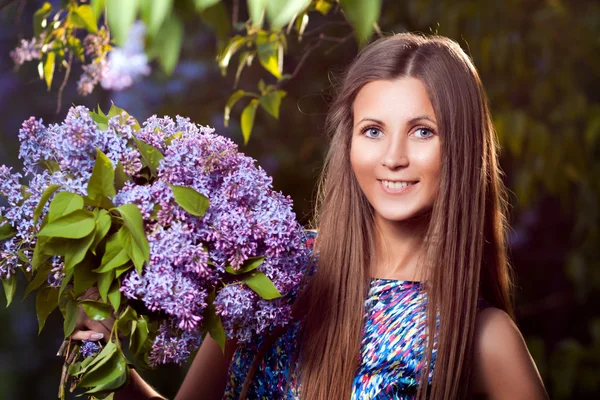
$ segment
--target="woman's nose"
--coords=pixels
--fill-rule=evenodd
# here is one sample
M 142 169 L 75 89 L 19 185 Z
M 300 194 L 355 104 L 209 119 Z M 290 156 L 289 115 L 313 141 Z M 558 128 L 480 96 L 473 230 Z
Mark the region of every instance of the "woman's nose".
M 401 143 L 395 142 L 397 143 L 389 143 L 389 145 L 383 153 L 381 161 L 381 164 L 385 167 L 392 169 L 396 169 L 401 167 L 405 167 L 409 164 L 409 160 L 407 156 L 405 146 Z

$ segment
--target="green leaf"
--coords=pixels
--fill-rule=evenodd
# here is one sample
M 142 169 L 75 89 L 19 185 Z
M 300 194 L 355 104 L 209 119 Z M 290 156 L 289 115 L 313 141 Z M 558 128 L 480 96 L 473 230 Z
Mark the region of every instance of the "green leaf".
M 48 315 L 57 307 L 58 303 L 58 288 L 48 286 L 44 286 L 38 293 L 36 299 L 36 310 L 39 328 L 39 333 L 41 333 Z
M 52 9 L 52 5 L 48 2 L 44 2 L 42 6 L 34 13 L 33 20 L 34 35 L 35 37 L 39 36 L 43 29 L 42 25 L 44 20 L 48 17 Z
M 189 213 L 195 216 L 202 217 L 204 216 L 209 207 L 209 199 L 204 195 L 189 187 L 170 185 L 176 202 L 185 210 Z
M 244 140 L 244 144 L 247 144 L 248 142 L 253 128 L 256 110 L 260 101 L 256 99 L 252 99 L 248 105 L 244 109 L 241 116 L 241 124 L 242 132 Z
M 6 224 L 0 225 L 0 241 L 6 240 L 11 238 L 15 236 L 17 232 L 17 230 L 12 227 L 9 223 L 4 223 Z
M 381 0 L 372 0 L 368 1 L 358 0 L 340 0 L 340 4 L 349 22 L 353 25 L 356 37 L 359 44 L 365 44 L 370 38 L 372 34 L 374 25 L 379 17 L 381 9 Z
M 236 270 L 229 266 L 226 267 L 226 272 L 235 275 L 240 275 L 254 270 L 261 265 L 265 258 L 264 255 L 260 257 L 252 257 L 245 261 L 240 268 Z
M 84 202 L 83 198 L 79 195 L 74 193 L 66 192 L 59 192 L 54 198 L 50 204 L 48 216 L 48 222 L 51 222 L 59 218 L 69 214 L 84 207 Z
M 119 161 L 115 170 L 115 178 L 114 182 L 116 190 L 118 191 L 122 189 L 125 185 L 126 182 L 131 181 L 131 178 L 124 172 L 124 168 L 121 162 Z
M 130 349 L 133 354 L 138 354 L 142 351 L 144 343 L 145 343 L 149 333 L 148 322 L 142 317 L 137 320 L 135 326 L 135 330 L 132 329 L 131 339 L 130 344 Z
M 114 197 L 116 193 L 114 185 L 115 172 L 112 166 L 110 159 L 99 149 L 97 149 L 97 154 L 95 164 L 91 176 L 89 180 L 87 189 L 89 198 L 95 200 L 101 196 L 105 196 L 110 198 Z
M 166 18 L 154 40 L 150 54 L 153 56 L 157 56 L 159 64 L 163 70 L 167 75 L 171 75 L 176 67 L 179 60 L 184 34 L 184 27 L 182 21 L 175 14 L 171 14 Z
M 91 0 L 90 3 L 91 8 L 93 13 L 96 20 L 97 22 L 104 10 L 105 2 L 105 0 Z
M 125 226 L 126 226 L 132 237 L 131 245 L 129 247 L 125 246 L 139 273 L 141 274 L 141 270 L 144 262 L 149 262 L 149 245 L 145 234 L 142 215 L 137 206 L 133 204 L 125 204 L 117 208 L 123 218 Z
M 103 113 L 99 106 L 98 107 L 98 112 L 90 112 L 90 115 L 100 130 L 104 130 L 108 129 L 108 116 Z
M 216 341 L 219 345 L 223 353 L 225 349 L 226 335 L 220 317 L 216 313 L 214 303 L 215 295 L 214 291 L 209 294 L 207 301 L 207 305 L 204 311 L 203 316 L 203 320 L 205 323 L 206 328 L 212 339 Z
M 90 373 L 104 365 L 117 350 L 116 344 L 112 341 L 108 341 L 100 353 L 95 356 L 88 358 L 83 361 L 81 365 L 81 369 L 73 375 L 78 376 L 88 373 Z
M 167 16 L 172 12 L 173 0 L 142 0 L 140 3 L 141 17 L 147 28 L 149 37 L 155 37 L 164 21 Z
M 97 273 L 103 273 L 114 269 L 124 264 L 130 260 L 128 253 L 124 246 L 124 242 L 127 229 L 126 227 L 122 227 L 118 232 L 109 237 L 106 243 L 106 247 L 105 252 L 102 258 L 100 267 L 93 271 Z
M 98 30 L 96 19 L 93 9 L 90 5 L 81 5 L 69 12 L 68 22 L 79 28 L 83 28 L 87 29 L 90 33 L 96 33 Z
M 64 291 L 70 283 L 72 279 L 73 275 L 73 270 L 72 268 L 70 269 L 65 271 L 65 275 L 63 278 L 60 286 L 58 295 L 59 299 L 60 299 Z M 63 311 L 62 309 L 61 307 L 61 311 Z
M 264 299 L 269 300 L 281 297 L 281 295 L 270 279 L 263 273 L 259 271 L 255 271 L 248 276 L 244 281 L 248 286 L 260 296 Z
M 149 167 L 153 175 L 156 176 L 157 174 L 157 169 L 164 158 L 163 154 L 156 148 L 142 141 L 136 139 L 135 142 L 138 148 L 143 161 L 145 165 Z
M 90 247 L 90 251 L 94 254 L 97 246 L 105 237 L 110 229 L 112 223 L 112 219 L 106 210 L 100 209 L 102 210 L 95 210 L 94 213 L 96 217 L 96 227 L 95 232 L 94 239 Z
M 111 209 L 115 207 L 114 203 L 107 197 L 105 196 L 100 196 L 96 199 L 92 200 L 87 196 L 85 197 L 84 198 L 84 206 L 89 207 L 104 209 L 107 209 L 105 210 Z
M 236 71 L 234 83 L 234 88 L 237 88 L 241 74 L 242 71 L 245 66 L 250 66 L 256 54 L 256 53 L 251 51 L 241 52 L 238 63 L 238 67 Z
M 110 288 L 115 277 L 115 271 L 111 269 L 110 271 L 103 273 L 97 275 L 98 288 L 100 296 L 104 302 L 108 302 L 108 292 Z
M 112 305 L 115 312 L 116 313 L 118 312 L 121 302 L 121 295 L 119 282 L 120 281 L 117 280 L 113 281 L 112 285 L 107 295 L 107 296 L 109 300 Z
M 132 268 L 133 265 L 130 263 L 126 263 L 125 265 L 118 267 L 114 270 L 115 272 L 115 277 L 117 278 L 127 271 Z
M 127 364 L 123 354 L 120 350 L 116 349 L 114 352 L 95 368 L 91 369 L 81 377 L 81 380 L 78 384 L 79 387 L 88 387 L 103 386 L 102 390 L 107 390 L 108 385 L 112 383 L 118 387 L 122 386 L 126 382 Z
M 331 8 L 333 4 L 328 0 L 317 0 L 314 5 L 315 10 L 319 11 L 322 15 L 324 15 L 328 14 L 328 13 Z
M 248 0 L 248 10 L 250 18 L 252 22 L 252 27 L 257 27 L 262 26 L 265 10 L 267 6 L 268 2 L 267 0 Z
M 52 184 L 45 189 L 36 208 L 34 212 L 34 225 L 37 225 L 40 216 L 46 204 L 49 199 L 61 186 L 57 184 Z
M 261 31 L 256 38 L 257 54 L 260 62 L 263 67 L 274 76 L 279 79 L 281 77 L 283 62 L 283 47 L 278 35 L 274 33 L 269 34 L 265 31 Z
M 127 308 L 121 314 L 115 322 L 119 331 L 126 336 L 131 336 L 131 326 L 130 322 L 137 321 L 138 317 L 137 313 L 131 306 L 127 306 Z
M 48 275 L 52 269 L 52 265 L 48 263 L 41 265 L 41 266 L 35 275 L 26 288 L 25 292 L 24 297 L 26 297 L 34 290 L 38 288 L 47 281 Z
M 311 0 L 297 0 L 275 1 L 272 0 L 267 3 L 267 14 L 270 24 L 272 30 L 278 30 L 289 23 L 294 17 L 300 13 L 310 5 Z
M 219 55 L 218 60 L 218 64 L 221 70 L 222 75 L 225 76 L 227 69 L 232 57 L 240 48 L 248 43 L 249 37 L 237 35 L 231 38 L 221 54 Z
M 44 253 L 44 247 L 51 239 L 47 237 L 37 237 L 36 244 L 34 248 L 34 251 L 31 263 L 33 271 L 36 271 L 41 265 L 47 261 L 50 256 Z
M 266 110 L 270 114 L 277 119 L 279 118 L 279 112 L 280 106 L 282 99 L 286 96 L 287 92 L 283 90 L 277 90 L 270 92 L 263 96 L 261 96 L 259 101 L 262 108 Z
M 242 90 L 238 90 L 231 95 L 226 104 L 224 114 L 224 124 L 227 128 L 230 118 L 231 110 L 237 102 L 237 101 L 246 96 L 256 97 L 256 94 L 248 92 Z
M 120 0 L 106 0 L 107 20 L 113 39 L 118 46 L 123 46 L 127 38 L 130 29 L 135 20 L 138 9 L 138 0 L 132 0 L 124 1 Z
M 65 255 L 65 267 L 67 270 L 72 268 L 83 260 L 85 257 L 94 240 L 95 235 L 95 231 L 93 231 L 85 237 L 81 239 L 75 240 L 69 240 Z
M 14 274 L 9 277 L 11 278 L 6 278 L 2 279 L 2 282 L 4 289 L 6 300 L 7 302 L 6 307 L 8 307 L 11 303 L 15 293 L 16 292 L 17 284 L 16 274 Z
M 50 91 L 54 73 L 55 69 L 55 63 L 56 55 L 53 51 L 46 54 L 44 59 L 43 72 L 44 78 L 47 85 L 48 91 Z
M 78 314 L 77 301 L 72 298 L 69 298 L 66 305 L 66 313 L 64 323 L 64 337 L 66 338 L 70 336 L 74 330 L 76 325 L 76 322 Z
M 97 301 L 91 300 L 83 300 L 79 301 L 78 305 L 82 307 L 88 316 L 92 319 L 97 321 L 112 317 L 112 308 L 109 304 Z
M 89 395 L 92 394 L 100 393 L 104 394 L 109 393 L 108 396 L 104 397 L 103 400 L 114 400 L 114 392 L 123 387 L 129 380 L 130 370 L 127 368 L 125 368 L 125 372 L 121 374 L 116 378 L 112 381 L 96 386 L 89 390 L 84 393 Z
M 232 24 L 230 14 L 223 2 L 217 2 L 216 4 L 200 11 L 200 16 L 202 20 L 209 28 L 215 32 L 219 40 L 223 42 L 227 40 L 232 29 Z
M 96 282 L 97 276 L 98 275 L 91 271 L 94 266 L 93 261 L 89 259 L 85 259 L 74 268 L 74 274 L 73 278 L 74 284 L 74 294 L 77 296 L 84 294 L 86 290 L 93 286 Z
M 202 11 L 207 8 L 211 7 L 220 2 L 220 0 L 194 0 L 194 2 L 195 6 L 198 11 Z
M 92 213 L 86 210 L 78 210 L 47 224 L 38 234 L 38 236 L 60 237 L 64 238 L 77 239 L 85 237 L 93 231 L 95 227 L 95 219 Z
M 141 248 L 136 242 L 133 237 L 130 231 L 126 230 L 125 229 L 123 237 L 123 246 L 127 252 L 128 257 L 132 260 L 137 272 L 141 277 L 143 269 L 143 266 L 146 259 Z

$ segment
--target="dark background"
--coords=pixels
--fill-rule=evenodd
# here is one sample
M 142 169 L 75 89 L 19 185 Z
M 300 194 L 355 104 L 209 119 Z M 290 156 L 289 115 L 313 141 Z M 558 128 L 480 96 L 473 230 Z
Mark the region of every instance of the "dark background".
M 597 298 L 600 286 L 600 87 L 600 1 L 516 1 L 406 0 L 384 1 L 379 25 L 385 33 L 409 31 L 440 34 L 453 38 L 472 56 L 486 87 L 502 148 L 501 163 L 511 195 L 510 257 L 517 277 L 517 321 L 552 398 L 596 399 L 600 397 L 600 321 Z M 30 116 L 42 117 L 46 124 L 62 121 L 70 104 L 82 104 L 92 108 L 99 104 L 106 110 L 111 100 L 141 121 L 154 114 L 187 116 L 197 123 L 214 126 L 218 133 L 232 138 L 273 176 L 276 188 L 293 197 L 297 214 L 306 223 L 311 217 L 316 181 L 326 148 L 323 127 L 332 82 L 356 54 L 358 47 L 352 39 L 322 47 L 311 53 L 297 76 L 283 87 L 289 93 L 282 103 L 279 121 L 259 110 L 249 144 L 243 147 L 239 119 L 242 106 L 235 107 L 229 128 L 223 127 L 223 106 L 232 92 L 233 72 L 222 78 L 215 60 L 217 41 L 213 32 L 194 15 L 187 15 L 182 57 L 172 77 L 158 72 L 121 93 L 98 90 L 86 98 L 77 94 L 75 85 L 82 69 L 75 67 L 64 93 L 61 111 L 56 115 L 57 89 L 49 92 L 38 77 L 35 63 L 28 63 L 15 72 L 9 52 L 18 45 L 18 39 L 32 36 L 31 17 L 42 1 L 18 1 L 0 9 L 0 164 L 19 167 L 17 134 L 22 122 Z M 11 308 L 0 310 L 0 399 L 56 399 L 61 361 L 55 354 L 62 340 L 62 320 L 56 310 L 50 317 L 42 334 L 38 336 L 33 296 L 21 301 L 25 282 L 21 282 Z M 186 370 L 173 365 L 144 375 L 167 396 L 174 396 Z M 242 74 L 240 86 L 252 91 L 265 72 L 256 63 Z M 302 47 L 290 41 L 290 50 L 285 59 L 284 70 L 293 70 L 302 56 Z M 342 37 L 348 32 L 334 27 L 330 33 Z M 315 18 L 308 29 L 326 20 Z M 241 19 L 247 14 L 242 6 Z

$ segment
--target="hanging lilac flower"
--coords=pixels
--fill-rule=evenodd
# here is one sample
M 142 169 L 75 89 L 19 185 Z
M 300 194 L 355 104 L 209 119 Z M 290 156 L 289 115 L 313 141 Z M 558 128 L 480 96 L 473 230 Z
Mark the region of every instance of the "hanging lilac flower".
M 107 74 L 109 65 L 105 55 L 94 60 L 86 65 L 82 65 L 83 72 L 77 84 L 77 90 L 81 95 L 85 96 L 91 93 L 99 82 L 101 82 Z
M 92 356 L 96 354 L 101 350 L 101 346 L 96 342 L 87 340 L 85 340 L 82 345 L 80 349 L 80 354 L 85 358 L 91 357 Z
M 148 58 L 144 51 L 144 40 L 146 33 L 146 27 L 141 21 L 137 21 L 131 28 L 127 39 L 123 47 L 113 49 L 108 56 L 108 68 L 102 77 L 101 82 L 103 88 L 120 91 L 130 86 L 141 77 L 149 75 L 151 70 L 148 64 Z
M 16 66 L 22 65 L 25 61 L 29 61 L 41 58 L 41 50 L 43 39 L 43 37 L 37 38 L 34 37 L 29 41 L 22 39 L 19 46 L 9 53 L 14 62 Z
M 65 266 L 62 258 L 57 256 L 52 256 L 52 268 L 48 276 L 47 283 L 48 281 L 49 286 L 56 287 L 60 287 L 65 276 L 66 275 L 65 270 Z
M 175 363 L 180 365 L 187 360 L 191 353 L 199 348 L 201 341 L 201 336 L 199 331 L 193 332 L 184 332 L 182 335 L 177 329 L 172 327 L 168 322 L 164 322 L 159 326 L 158 334 L 153 344 L 149 357 L 149 365 L 156 366 L 160 364 Z

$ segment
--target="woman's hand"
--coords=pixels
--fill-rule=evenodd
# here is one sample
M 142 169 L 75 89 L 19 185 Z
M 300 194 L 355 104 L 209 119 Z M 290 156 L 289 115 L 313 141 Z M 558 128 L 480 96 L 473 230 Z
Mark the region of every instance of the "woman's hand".
M 97 341 L 103 339 L 105 342 L 109 340 L 110 334 L 115 321 L 114 317 L 109 318 L 99 321 L 92 320 L 86 313 L 83 307 L 79 307 L 76 324 L 76 328 L 70 337 L 73 340 L 84 340 Z M 98 300 L 100 297 L 97 287 L 92 287 L 85 292 L 78 300 Z

